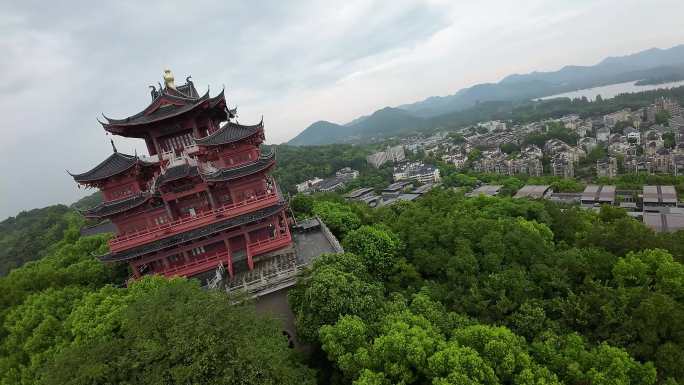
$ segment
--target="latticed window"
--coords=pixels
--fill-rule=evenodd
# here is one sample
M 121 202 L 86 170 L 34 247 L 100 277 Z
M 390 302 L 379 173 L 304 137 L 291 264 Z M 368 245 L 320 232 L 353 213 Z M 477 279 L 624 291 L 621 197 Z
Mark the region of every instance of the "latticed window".
M 130 195 L 133 193 L 130 185 L 125 185 L 127 186 L 120 187 L 109 192 L 110 199 L 119 199 Z
M 192 134 L 188 132 L 180 135 L 168 137 L 162 139 L 162 147 L 165 151 L 169 151 L 175 149 L 182 149 L 189 146 L 193 144 Z
M 155 218 L 155 224 L 157 225 L 161 225 L 165 223 L 169 222 L 169 218 L 165 215 L 162 215 Z

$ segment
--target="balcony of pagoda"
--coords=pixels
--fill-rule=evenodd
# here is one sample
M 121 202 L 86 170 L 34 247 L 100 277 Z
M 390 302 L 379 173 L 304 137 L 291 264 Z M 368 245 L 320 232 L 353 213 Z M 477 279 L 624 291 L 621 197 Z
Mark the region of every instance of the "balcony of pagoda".
M 203 183 L 196 184 L 189 182 L 185 184 L 177 186 L 165 186 L 164 190 L 161 195 L 165 202 L 169 202 L 189 196 L 199 194 L 208 194 L 208 189 L 207 185 Z
M 256 256 L 277 250 L 287 246 L 291 244 L 292 240 L 291 236 L 288 229 L 284 229 L 282 233 L 274 237 L 269 238 L 259 241 L 248 244 L 247 251 L 248 259 L 250 259 L 255 256 Z M 251 267 L 253 269 L 253 262 Z
M 223 251 L 196 255 L 187 260 L 180 263 L 173 263 L 165 258 L 157 260 L 158 270 L 153 268 L 142 274 L 129 278 L 134 280 L 145 275 L 161 275 L 169 278 L 177 276 L 186 277 L 190 277 L 211 270 L 216 269 L 221 263 L 225 267 L 230 277 L 233 277 L 235 271 L 234 262 L 238 262 L 242 261 L 247 264 L 248 271 L 254 270 L 254 257 L 263 254 L 285 248 L 292 243 L 292 239 L 289 231 L 285 231 L 277 236 L 248 244 L 246 250 L 228 251 Z M 135 270 L 139 268 L 136 266 L 131 267 Z
M 159 152 L 159 158 L 164 161 L 167 161 L 169 167 L 171 167 L 188 162 L 193 163 L 192 165 L 196 165 L 195 159 L 191 156 L 199 152 L 199 147 L 195 144 L 193 144 L 184 146 L 182 149 L 174 149 L 167 151 L 163 151 Z
M 167 277 L 172 277 L 176 276 L 187 277 L 202 273 L 217 268 L 222 262 L 232 276 L 232 264 L 231 253 L 227 251 L 223 252 L 194 256 L 191 261 L 175 266 L 170 266 L 157 274 Z
M 110 251 L 114 253 L 145 244 L 152 241 L 199 228 L 212 223 L 235 217 L 265 208 L 277 204 L 280 198 L 277 192 L 267 194 L 261 195 L 242 201 L 225 205 L 212 209 L 197 213 L 196 215 L 186 216 L 173 221 L 156 226 L 146 228 L 139 231 L 121 234 L 109 240 Z

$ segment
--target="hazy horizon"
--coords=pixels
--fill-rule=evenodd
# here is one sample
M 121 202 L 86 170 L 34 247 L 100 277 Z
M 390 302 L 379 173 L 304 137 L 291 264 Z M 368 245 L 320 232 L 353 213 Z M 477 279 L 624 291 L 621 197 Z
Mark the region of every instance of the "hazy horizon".
M 190 74 L 201 94 L 210 86 L 213 96 L 225 85 L 229 105 L 238 105 L 239 121 L 248 125 L 264 116 L 268 143 L 280 143 L 290 139 L 316 120 L 344 123 L 381 108 L 416 102 L 430 96 L 445 96 L 477 83 L 496 82 L 509 74 L 557 70 L 566 65 L 592 65 L 609 56 L 622 56 L 655 47 L 666 49 L 684 42 L 678 16 L 684 9 L 684 3 L 667 0 L 652 1 L 646 6 L 640 1 L 537 1 L 454 4 L 448 1 L 405 1 L 391 3 L 355 1 L 330 6 L 316 2 L 213 3 L 202 1 L 179 4 L 123 2 L 93 6 L 91 2 L 41 3 L 31 1 L 0 5 L 0 46 L 6 54 L 0 68 L 8 80 L 0 89 L 0 111 L 3 115 L 0 172 L 0 221 L 23 210 L 73 201 L 93 191 L 80 190 L 65 171 L 82 172 L 99 163 L 111 153 L 109 138 L 95 119 L 102 113 L 115 118 L 129 116 L 143 109 L 150 101 L 148 85 L 159 83 L 164 68 L 171 68 L 179 84 Z M 114 137 L 120 152 L 146 152 L 143 141 Z

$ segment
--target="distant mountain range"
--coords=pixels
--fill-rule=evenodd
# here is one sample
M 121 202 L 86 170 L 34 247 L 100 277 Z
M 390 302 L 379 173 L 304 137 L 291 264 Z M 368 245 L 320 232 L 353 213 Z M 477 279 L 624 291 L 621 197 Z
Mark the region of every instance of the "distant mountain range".
M 309 126 L 287 143 L 293 145 L 317 145 L 384 137 L 411 132 L 433 127 L 436 123 L 443 124 L 447 117 L 483 102 L 496 101 L 513 101 L 534 99 L 565 92 L 617 83 L 647 79 L 671 78 L 684 78 L 684 44 L 667 49 L 653 48 L 633 54 L 619 57 L 609 57 L 592 66 L 566 66 L 557 71 L 509 75 L 497 83 L 485 83 L 462 89 L 451 95 L 430 97 L 415 103 L 402 105 L 395 108 L 385 107 L 368 116 L 359 117 L 344 125 L 321 120 Z

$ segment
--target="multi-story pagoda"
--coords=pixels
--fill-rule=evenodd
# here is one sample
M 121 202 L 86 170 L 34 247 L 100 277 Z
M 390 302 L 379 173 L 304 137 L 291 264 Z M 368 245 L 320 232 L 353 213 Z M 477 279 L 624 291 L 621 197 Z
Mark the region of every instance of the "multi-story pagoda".
M 84 213 L 87 218 L 109 219 L 116 227 L 116 235 L 109 241 L 110 253 L 100 257 L 103 262 L 127 262 L 135 279 L 148 274 L 192 277 L 213 271 L 222 264 L 230 276 L 253 270 L 262 257 L 293 246 L 285 209 L 285 203 L 274 180 L 267 174 L 275 165 L 274 153 L 262 153 L 260 146 L 265 139 L 263 120 L 256 125 L 240 125 L 235 121 L 236 111 L 227 108 L 224 91 L 211 98 L 208 92 L 200 97 L 189 76 L 184 85 L 175 86 L 173 75 L 167 70 L 164 75 L 165 86 L 151 87 L 152 103 L 142 111 L 124 119 L 107 119 L 100 123 L 108 133 L 127 137 L 144 139 L 150 156 L 120 154 L 113 145 L 113 154 L 89 171 L 71 175 L 80 185 L 99 188 L 104 195 L 104 202 Z

